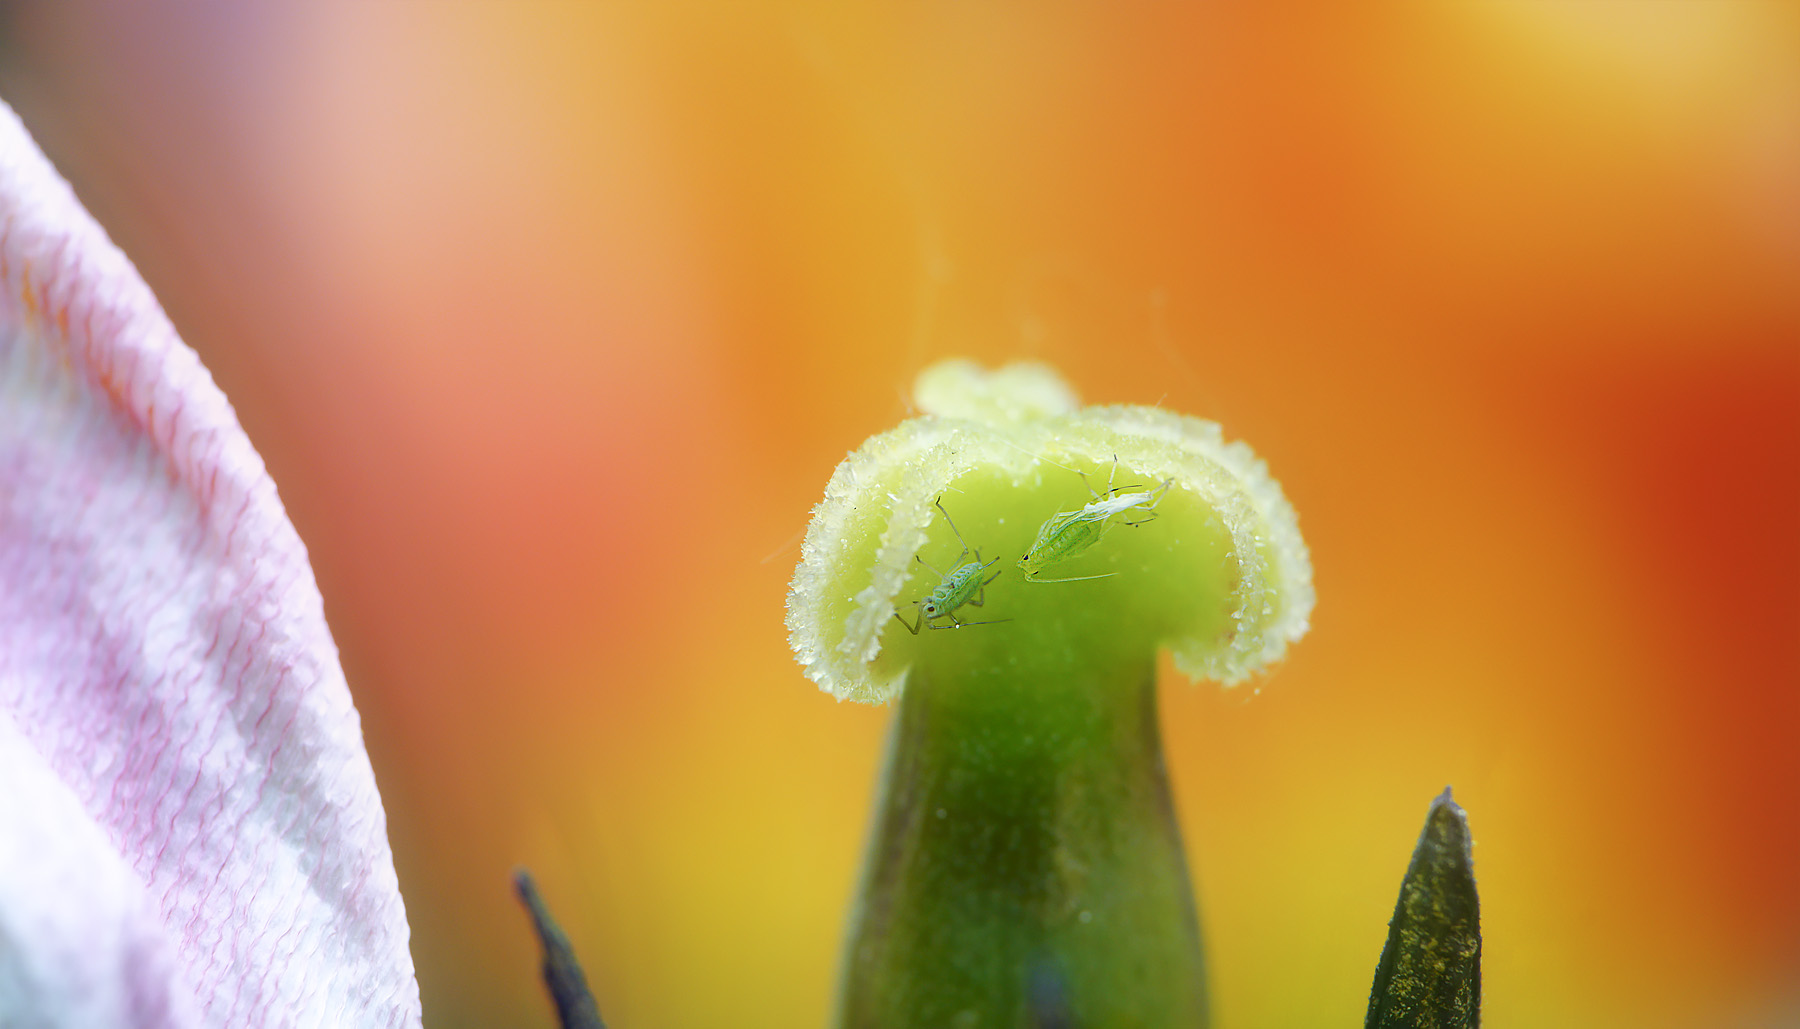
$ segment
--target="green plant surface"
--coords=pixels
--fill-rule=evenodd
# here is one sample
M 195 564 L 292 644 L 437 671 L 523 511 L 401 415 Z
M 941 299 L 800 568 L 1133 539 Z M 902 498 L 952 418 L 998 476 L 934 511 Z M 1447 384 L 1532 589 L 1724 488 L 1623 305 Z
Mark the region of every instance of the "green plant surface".
M 1309 562 L 1290 507 L 1249 448 L 1224 442 L 1216 424 L 1138 406 L 1078 408 L 1067 388 L 1043 366 L 1017 365 L 991 374 L 955 361 L 926 371 L 916 394 L 924 415 L 870 440 L 839 467 L 814 515 L 790 596 L 790 638 L 809 676 L 840 699 L 899 701 L 878 813 L 844 964 L 839 1023 L 848 1026 L 1204 1026 L 1206 981 L 1193 902 L 1163 762 L 1155 708 L 1155 657 L 1166 646 L 1185 674 L 1234 684 L 1262 671 L 1305 631 L 1312 603 Z M 1049 520 L 1131 491 L 1160 490 L 1153 513 L 1140 506 L 1097 522 L 1097 536 L 1053 568 L 1058 582 L 1030 582 L 1017 565 Z M 895 614 L 911 614 L 965 556 L 964 542 L 1001 573 L 955 615 L 968 626 L 937 620 L 914 634 Z

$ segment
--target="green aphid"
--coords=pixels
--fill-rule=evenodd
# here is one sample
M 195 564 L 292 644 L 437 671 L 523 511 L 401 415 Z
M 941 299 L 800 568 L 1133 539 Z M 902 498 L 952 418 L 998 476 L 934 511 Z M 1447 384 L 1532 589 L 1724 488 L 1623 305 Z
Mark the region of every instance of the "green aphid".
M 1137 487 L 1113 487 L 1110 474 L 1108 488 L 1103 494 L 1087 487 L 1095 499 L 1080 510 L 1055 513 L 1042 524 L 1030 550 L 1017 562 L 1027 581 L 1045 583 L 1078 581 L 1105 577 L 1114 573 L 1053 579 L 1039 578 L 1045 568 L 1065 562 L 1086 551 L 1099 542 L 1116 519 L 1125 524 L 1135 526 L 1156 518 L 1155 506 L 1173 483 L 1168 478 L 1153 490 L 1129 492 Z M 1126 512 L 1141 510 L 1143 517 L 1124 518 Z M 1086 485 L 1086 474 L 1077 471 Z M 1113 475 L 1118 470 L 1115 457 Z
M 976 622 L 960 621 L 954 612 L 965 606 L 982 607 L 985 602 L 985 587 L 1003 574 L 998 571 L 984 579 L 983 573 L 1000 559 L 996 558 L 985 563 L 981 562 L 979 551 L 969 547 L 943 507 L 940 498 L 935 503 L 963 547 L 951 572 L 944 574 L 915 554 L 915 560 L 940 576 L 940 584 L 924 598 L 913 602 L 917 610 L 917 619 L 909 625 L 896 610 L 894 617 L 916 636 L 922 627 L 933 629 L 954 629 L 972 625 L 997 624 L 1011 619 Z M 972 554 L 976 560 L 965 562 L 961 559 Z M 936 624 L 939 619 L 947 619 L 950 624 Z

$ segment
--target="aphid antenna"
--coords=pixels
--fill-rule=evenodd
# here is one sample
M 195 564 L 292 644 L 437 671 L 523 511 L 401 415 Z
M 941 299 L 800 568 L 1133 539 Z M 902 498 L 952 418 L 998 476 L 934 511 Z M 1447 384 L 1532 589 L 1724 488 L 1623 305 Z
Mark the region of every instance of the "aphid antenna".
M 1110 577 L 1117 574 L 1117 572 L 1109 572 L 1095 575 L 1052 579 L 1035 578 L 1029 575 L 1021 576 L 1025 581 L 1036 583 L 1056 583 L 1082 581 Z
M 804 525 L 801 530 L 797 531 L 776 549 L 760 560 L 759 564 L 766 564 L 795 550 L 803 539 L 805 531 Z

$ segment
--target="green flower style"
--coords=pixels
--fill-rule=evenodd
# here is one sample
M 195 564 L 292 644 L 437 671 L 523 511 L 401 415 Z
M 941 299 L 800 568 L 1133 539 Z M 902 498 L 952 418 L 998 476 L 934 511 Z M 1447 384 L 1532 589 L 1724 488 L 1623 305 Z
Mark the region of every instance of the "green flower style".
M 1154 678 L 1157 650 L 1167 646 L 1184 674 L 1233 685 L 1275 664 L 1306 630 L 1313 601 L 1309 559 L 1291 508 L 1261 462 L 1243 443 L 1225 443 L 1216 424 L 1144 407 L 1081 407 L 1051 369 L 1022 363 L 989 374 L 966 362 L 945 362 L 923 373 L 915 395 L 924 414 L 872 439 L 839 466 L 813 516 L 789 598 L 790 641 L 809 678 L 840 699 L 900 703 L 873 840 L 846 957 L 839 1017 L 842 1026 L 1205 1025 L 1206 1001 L 1199 937 L 1156 726 Z

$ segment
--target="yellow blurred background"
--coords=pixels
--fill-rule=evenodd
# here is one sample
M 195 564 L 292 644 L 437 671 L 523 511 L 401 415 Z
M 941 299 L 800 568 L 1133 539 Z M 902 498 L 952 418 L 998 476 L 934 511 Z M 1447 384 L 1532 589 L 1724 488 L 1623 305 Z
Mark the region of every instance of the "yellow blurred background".
M 509 869 L 532 867 L 619 1029 L 822 1026 L 888 710 L 836 704 L 800 677 L 780 621 L 801 527 L 843 452 L 906 416 L 911 377 L 941 356 L 1052 361 L 1090 401 L 1151 403 L 1217 420 L 1267 459 L 1296 506 L 1318 570 L 1316 628 L 1259 692 L 1167 683 L 1166 742 L 1210 947 L 1218 1029 L 1357 1025 L 1405 864 L 1431 797 L 1449 783 L 1470 814 L 1483 902 L 1487 1026 L 1665 1029 L 1800 1026 L 1800 8 L 1729 1 L 1282 6 L 1022 3 L 329 3 L 144 5 L 123 0 L 0 7 L 0 91 L 134 261 L 238 408 L 311 552 L 383 790 L 429 1026 L 550 1025 Z

